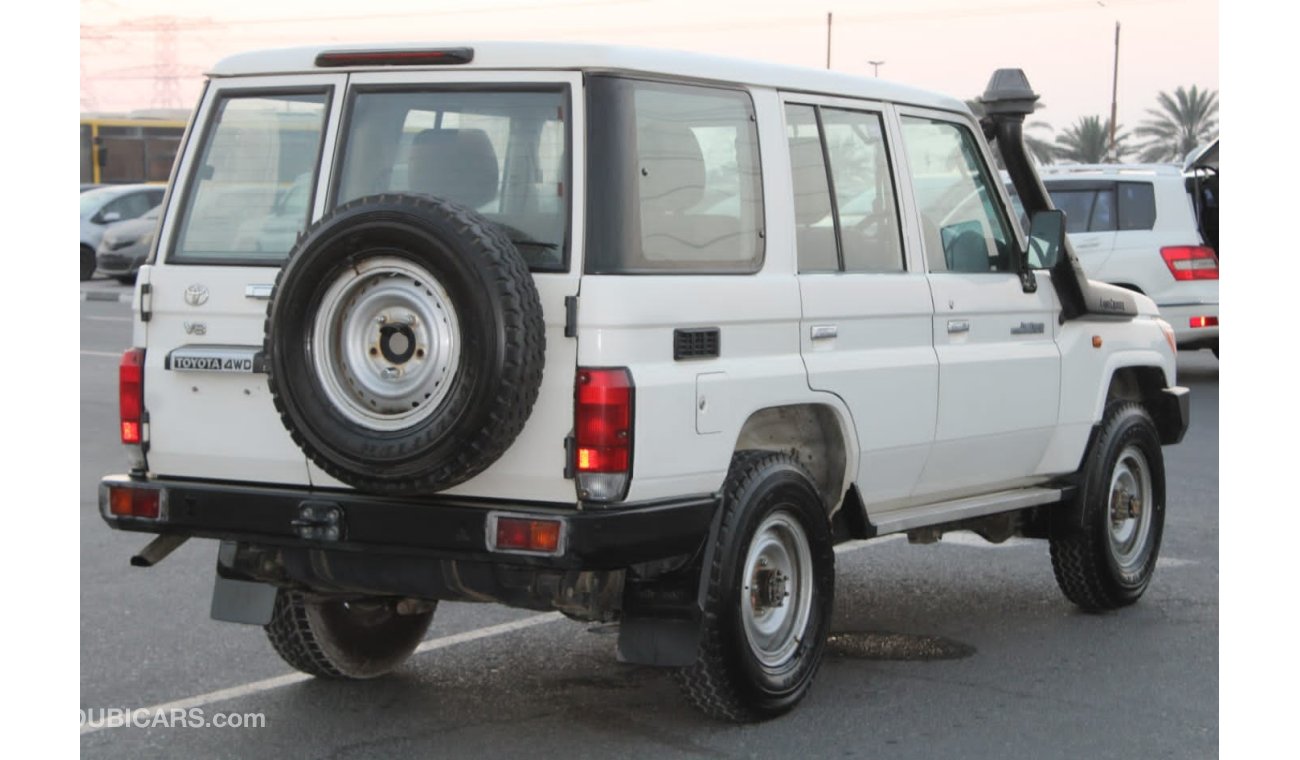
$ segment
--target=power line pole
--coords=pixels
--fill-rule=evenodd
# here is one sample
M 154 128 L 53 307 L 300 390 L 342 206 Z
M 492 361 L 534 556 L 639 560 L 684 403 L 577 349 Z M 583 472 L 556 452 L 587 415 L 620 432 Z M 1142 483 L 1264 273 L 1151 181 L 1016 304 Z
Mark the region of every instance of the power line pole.
M 827 12 L 827 38 L 826 49 L 827 53 L 826 62 L 826 67 L 829 71 L 831 67 L 831 41 L 832 19 L 832 12 Z
M 866 62 L 873 67 L 873 77 L 878 77 L 878 72 L 879 66 L 887 62 L 883 60 L 878 61 L 870 60 Z
M 1118 162 L 1118 156 L 1116 152 L 1117 108 L 1117 92 L 1120 31 L 1120 24 L 1117 20 L 1115 28 L 1115 42 L 1112 95 L 1109 142 L 1109 156 L 1112 162 Z

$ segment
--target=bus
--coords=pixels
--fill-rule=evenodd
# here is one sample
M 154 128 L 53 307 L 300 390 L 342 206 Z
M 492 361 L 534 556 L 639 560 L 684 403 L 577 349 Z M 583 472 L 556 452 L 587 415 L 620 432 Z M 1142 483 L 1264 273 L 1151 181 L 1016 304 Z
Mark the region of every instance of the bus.
M 162 118 L 82 116 L 80 122 L 81 184 L 97 184 L 167 182 L 186 126 L 186 121 Z

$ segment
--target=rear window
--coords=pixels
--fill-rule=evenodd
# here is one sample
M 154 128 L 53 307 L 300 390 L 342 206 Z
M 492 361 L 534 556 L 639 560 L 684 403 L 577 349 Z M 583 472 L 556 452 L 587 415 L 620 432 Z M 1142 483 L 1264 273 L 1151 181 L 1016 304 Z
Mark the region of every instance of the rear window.
M 213 106 L 199 155 L 190 178 L 170 261 L 184 263 L 275 264 L 283 260 L 308 221 L 310 193 L 318 173 L 322 127 L 327 109 L 328 91 L 238 94 L 222 96 Z
M 1119 200 L 1119 229 L 1127 231 L 1136 230 L 1150 230 L 1154 228 L 1156 217 L 1156 209 L 1153 184 L 1145 182 L 1119 182 L 1116 187 Z
M 1048 189 L 1055 207 L 1066 213 L 1067 233 L 1099 232 L 1114 231 L 1117 227 L 1117 218 L 1115 198 L 1115 190 L 1110 186 L 1103 188 L 1066 188 Z
M 567 269 L 566 249 L 569 205 L 567 107 L 567 90 L 557 87 L 530 90 L 374 89 L 357 91 L 351 101 L 342 151 L 341 179 L 335 195 L 336 206 L 364 196 L 386 193 L 422 194 L 442 198 L 472 208 L 497 225 L 511 239 L 534 271 L 561 271 Z
M 763 256 L 763 205 L 758 147 L 753 106 L 748 94 L 739 90 L 591 76 L 588 87 L 589 113 L 602 115 L 591 119 L 588 137 L 589 199 L 586 272 L 592 273 L 751 273 L 760 269 Z

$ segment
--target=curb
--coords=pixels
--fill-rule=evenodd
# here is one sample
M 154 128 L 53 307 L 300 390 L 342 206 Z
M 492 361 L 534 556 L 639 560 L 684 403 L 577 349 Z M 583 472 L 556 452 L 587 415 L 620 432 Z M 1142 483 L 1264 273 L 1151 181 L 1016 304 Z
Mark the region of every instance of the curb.
M 106 302 L 131 303 L 133 298 L 133 293 L 128 292 L 124 293 L 117 293 L 105 291 L 91 291 L 81 291 L 81 301 L 87 301 Z

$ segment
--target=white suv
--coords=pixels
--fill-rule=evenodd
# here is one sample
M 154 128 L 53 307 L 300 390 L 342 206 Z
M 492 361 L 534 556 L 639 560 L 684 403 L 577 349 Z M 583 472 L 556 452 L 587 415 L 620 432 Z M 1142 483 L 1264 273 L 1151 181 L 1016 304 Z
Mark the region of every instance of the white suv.
M 788 711 L 809 689 L 825 648 L 835 590 L 835 542 L 901 533 L 929 541 L 952 529 L 1046 538 L 1064 595 L 1086 609 L 1113 609 L 1138 600 L 1156 567 L 1165 509 L 1161 445 L 1178 442 L 1187 428 L 1187 390 L 1176 386 L 1173 334 L 1148 297 L 1086 280 L 1021 145 L 1020 125 L 1036 99 L 1018 70 L 994 75 L 982 125 L 958 99 L 841 74 L 675 53 L 604 47 L 507 43 L 445 47 L 296 49 L 235 56 L 215 66 L 177 164 L 152 262 L 139 271 L 133 344 L 121 364 L 121 429 L 132 471 L 102 481 L 101 513 L 113 528 L 159 534 L 132 562 L 152 566 L 189 537 L 220 539 L 213 617 L 263 625 L 280 656 L 316 677 L 369 678 L 396 668 L 421 640 L 439 600 L 488 601 L 618 623 L 621 659 L 677 668 L 687 697 L 711 715 L 744 721 Z M 1028 237 L 1017 227 L 983 134 L 993 134 L 1034 219 Z M 302 205 L 283 201 L 301 187 Z
M 1218 355 L 1219 321 L 1217 209 L 1217 142 L 1212 169 L 1203 161 L 1189 165 L 1187 172 L 1173 165 L 1060 165 L 1041 168 L 1042 179 L 1056 207 L 1067 213 L 1067 232 L 1088 277 L 1141 292 L 1155 301 L 1162 316 L 1174 327 L 1180 349 L 1210 348 Z M 1214 202 L 1212 219 L 1203 205 L 1207 197 Z

